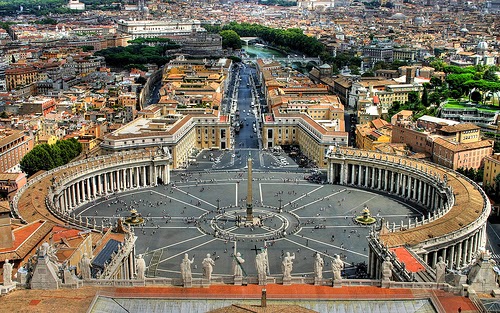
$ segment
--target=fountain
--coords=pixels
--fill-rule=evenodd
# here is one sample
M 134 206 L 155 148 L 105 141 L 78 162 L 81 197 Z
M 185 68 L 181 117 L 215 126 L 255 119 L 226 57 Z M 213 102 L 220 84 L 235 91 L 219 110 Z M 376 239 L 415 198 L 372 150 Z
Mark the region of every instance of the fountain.
M 125 223 L 129 225 L 139 225 L 144 223 L 144 218 L 140 215 L 142 214 L 137 213 L 137 210 L 135 209 L 131 209 L 130 212 L 130 216 L 125 218 Z
M 370 225 L 376 222 L 376 218 L 372 217 L 369 210 L 366 204 L 363 210 L 361 215 L 354 218 L 354 222 L 355 222 L 362 225 Z

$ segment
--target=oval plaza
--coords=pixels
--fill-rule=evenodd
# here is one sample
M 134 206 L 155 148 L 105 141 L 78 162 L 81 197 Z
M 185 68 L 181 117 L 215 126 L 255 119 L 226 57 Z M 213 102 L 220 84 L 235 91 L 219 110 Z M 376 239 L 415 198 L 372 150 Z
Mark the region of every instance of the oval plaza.
M 369 231 L 368 240 L 369 253 L 368 272 L 372 279 L 381 279 L 381 262 L 387 257 L 391 258 L 395 266 L 393 277 L 395 281 L 431 282 L 435 280 L 435 265 L 440 257 L 445 258 L 449 269 L 455 269 L 471 262 L 475 252 L 485 246 L 485 224 L 490 211 L 490 204 L 484 193 L 476 184 L 464 177 L 437 165 L 396 156 L 347 148 L 331 147 L 326 156 L 328 162 L 327 183 L 377 193 L 420 209 L 421 215 L 389 223 L 382 219 Z M 98 231 L 104 231 L 107 225 L 77 216 L 73 213 L 77 207 L 129 191 L 170 183 L 170 156 L 167 149 L 154 152 L 134 153 L 130 152 L 104 156 L 78 162 L 47 172 L 30 181 L 18 194 L 13 202 L 14 210 L 21 218 L 44 215 L 48 207 L 52 219 L 78 225 Z M 110 278 L 131 279 L 134 275 L 134 257 L 130 254 L 115 265 L 116 271 Z M 400 260 L 401 250 L 422 266 L 424 270 L 412 273 Z

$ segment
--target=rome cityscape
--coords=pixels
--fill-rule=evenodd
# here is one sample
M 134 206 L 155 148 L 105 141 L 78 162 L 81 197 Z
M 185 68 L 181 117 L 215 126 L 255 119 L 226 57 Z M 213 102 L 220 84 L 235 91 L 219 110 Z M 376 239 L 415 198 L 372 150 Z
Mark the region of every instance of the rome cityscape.
M 0 162 L 0 294 L 3 312 L 348 312 L 500 312 L 500 253 L 500 79 L 500 1 L 426 0 L 285 0 L 217 1 L 171 0 L 0 0 Z

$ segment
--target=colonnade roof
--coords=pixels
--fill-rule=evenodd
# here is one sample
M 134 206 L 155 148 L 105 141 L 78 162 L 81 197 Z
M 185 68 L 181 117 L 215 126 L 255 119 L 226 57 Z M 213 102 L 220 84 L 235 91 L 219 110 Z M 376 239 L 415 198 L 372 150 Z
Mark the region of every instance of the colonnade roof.
M 447 184 L 452 188 L 455 199 L 453 207 L 442 217 L 428 223 L 402 231 L 391 232 L 380 234 L 380 238 L 384 245 L 391 247 L 406 245 L 414 246 L 425 241 L 450 234 L 457 231 L 479 219 L 486 203 L 480 190 L 466 179 L 454 171 L 426 162 L 411 159 L 404 157 L 379 153 L 371 151 L 366 151 L 349 148 L 341 148 L 341 151 L 346 155 L 366 157 L 382 160 L 394 163 L 403 170 L 404 167 L 409 167 L 423 173 L 430 173 L 437 176 L 441 182 L 446 174 L 447 180 Z M 408 220 L 403 221 L 406 225 Z M 383 164 L 377 163 L 379 166 Z

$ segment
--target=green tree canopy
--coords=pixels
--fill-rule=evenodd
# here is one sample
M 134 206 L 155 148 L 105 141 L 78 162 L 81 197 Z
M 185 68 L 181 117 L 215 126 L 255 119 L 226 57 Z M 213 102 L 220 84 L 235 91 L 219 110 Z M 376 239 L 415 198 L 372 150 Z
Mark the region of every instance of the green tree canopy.
M 241 49 L 242 45 L 240 37 L 235 31 L 231 30 L 224 30 L 220 32 L 220 36 L 222 37 L 222 47 L 224 48 Z
M 20 164 L 21 170 L 30 176 L 41 170 L 49 170 L 62 165 L 66 164 L 81 153 L 83 147 L 76 139 L 72 138 L 70 139 L 57 141 L 54 145 L 40 144 L 36 146 L 21 159 Z

